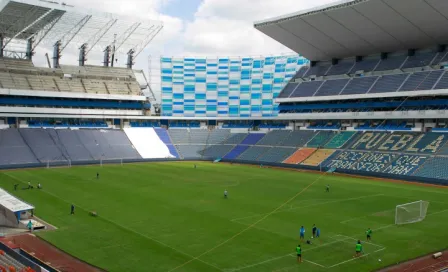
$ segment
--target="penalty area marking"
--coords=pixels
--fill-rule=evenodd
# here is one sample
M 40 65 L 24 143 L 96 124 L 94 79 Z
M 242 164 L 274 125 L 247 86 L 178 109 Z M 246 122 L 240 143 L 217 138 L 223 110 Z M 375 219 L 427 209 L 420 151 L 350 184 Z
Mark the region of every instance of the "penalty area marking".
M 272 258 L 256 263 L 255 263 L 241 267 L 239 267 L 232 269 L 226 269 L 226 271 L 232 272 L 239 271 L 244 269 L 251 268 L 257 266 L 274 261 L 291 256 L 292 257 L 296 256 L 294 255 L 296 254 L 290 253 L 288 254 Z M 307 252 L 323 247 L 336 243 L 340 242 L 347 239 L 345 236 L 342 240 L 337 240 L 319 245 L 312 248 L 302 250 L 304 251 L 302 252 Z M 309 261 L 307 262 L 309 262 L 318 266 L 325 267 L 325 266 Z M 328 238 L 331 238 L 337 237 L 340 235 L 336 235 L 334 236 Z M 307 261 L 307 260 L 304 259 L 304 261 Z
M 307 259 L 303 259 L 304 262 L 307 262 L 320 267 L 325 268 L 331 268 L 369 255 L 387 249 L 384 246 L 367 242 L 363 242 L 380 248 L 372 252 L 365 254 L 360 257 L 357 257 L 349 259 L 331 266 L 325 266 L 321 264 L 311 261 Z M 284 258 L 289 257 L 295 257 L 295 254 L 292 253 L 272 258 L 256 263 L 232 269 L 227 269 L 224 271 L 234 272 L 254 267 Z M 336 240 L 331 242 L 325 243 L 309 249 L 304 249 L 303 252 L 307 252 L 323 247 L 340 242 L 348 242 L 347 239 L 353 240 L 357 240 L 355 238 L 343 235 L 335 235 L 329 238 L 343 237 L 343 239 Z M 278 270 L 273 271 L 281 271 L 297 266 L 291 266 L 289 267 L 282 268 Z
M 364 254 L 359 257 L 354 257 L 350 259 L 336 264 L 331 266 L 325 268 L 331 268 L 347 263 L 352 261 L 358 259 L 368 256 L 371 254 L 372 254 L 382 251 L 386 249 L 386 247 L 382 247 L 384 248 L 381 248 L 377 250 L 370 253 Z

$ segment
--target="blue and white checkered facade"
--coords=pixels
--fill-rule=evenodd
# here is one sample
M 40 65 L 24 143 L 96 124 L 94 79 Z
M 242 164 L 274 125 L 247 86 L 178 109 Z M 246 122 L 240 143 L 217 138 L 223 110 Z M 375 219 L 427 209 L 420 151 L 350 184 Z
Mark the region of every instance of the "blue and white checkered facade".
M 309 61 L 298 55 L 290 55 L 290 56 L 238 58 L 231 57 L 227 58 L 173 58 L 161 57 L 162 116 L 193 117 L 265 117 L 278 116 L 278 104 L 273 102 L 285 85 L 295 74 L 298 69 Z

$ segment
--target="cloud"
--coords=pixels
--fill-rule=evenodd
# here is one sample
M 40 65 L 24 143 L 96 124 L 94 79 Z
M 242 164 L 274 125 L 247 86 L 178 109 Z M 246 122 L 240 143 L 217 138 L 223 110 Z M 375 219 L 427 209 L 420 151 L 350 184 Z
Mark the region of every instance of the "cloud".
M 228 0 L 224 1 L 220 0 L 204 0 L 198 9 L 195 15 L 195 20 L 187 25 L 184 35 L 185 45 L 185 53 L 189 55 L 229 55 L 234 56 L 275 54 L 291 52 L 289 49 L 258 31 L 252 26 L 255 21 L 290 13 L 328 3 L 332 0 L 315 0 L 311 1 L 307 0 L 243 0 Z

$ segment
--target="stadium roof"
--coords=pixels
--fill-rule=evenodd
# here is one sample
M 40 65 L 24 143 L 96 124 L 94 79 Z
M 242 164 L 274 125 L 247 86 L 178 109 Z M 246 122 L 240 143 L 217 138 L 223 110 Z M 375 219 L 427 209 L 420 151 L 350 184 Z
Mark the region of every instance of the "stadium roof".
M 255 28 L 298 53 L 311 60 L 329 60 L 333 58 L 344 58 L 354 56 L 364 56 L 382 52 L 393 52 L 412 48 L 415 49 L 448 43 L 448 0 L 343 0 L 332 4 L 283 16 L 262 21 L 255 23 Z
M 163 27 L 162 21 L 142 20 L 135 17 L 126 17 L 118 15 L 77 8 L 68 4 L 42 0 L 0 0 L 0 33 L 6 38 L 3 45 L 4 51 L 23 51 L 29 38 L 34 38 L 34 48 L 40 44 L 53 46 L 57 41 L 61 41 L 61 50 L 65 49 L 69 45 L 78 48 L 84 43 L 88 43 L 88 51 L 97 48 L 103 51 L 107 46 L 115 44 L 117 53 L 127 53 L 130 49 L 134 50 L 134 56 L 138 55 L 159 32 Z
M 34 209 L 34 207 L 13 196 L 4 190 L 4 189 L 0 188 L 0 205 L 13 212 L 26 211 Z

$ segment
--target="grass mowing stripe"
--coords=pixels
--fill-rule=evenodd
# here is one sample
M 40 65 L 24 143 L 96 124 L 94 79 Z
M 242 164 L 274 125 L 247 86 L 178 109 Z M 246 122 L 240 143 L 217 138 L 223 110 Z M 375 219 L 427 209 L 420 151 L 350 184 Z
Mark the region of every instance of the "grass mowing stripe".
M 319 203 L 302 206 L 294 207 L 289 209 L 281 210 L 276 210 L 276 212 L 272 213 L 260 214 L 237 218 L 230 220 L 233 221 L 237 221 L 250 218 L 261 216 L 268 214 L 270 215 L 272 214 L 290 211 L 293 210 L 311 207 L 329 204 L 348 201 L 354 200 L 358 200 L 360 199 L 381 196 L 385 194 L 376 194 L 374 195 L 370 195 L 353 198 L 340 199 Z
M 129 231 L 142 237 L 157 243 L 163 246 L 179 253 L 189 258 L 194 258 L 194 257 L 188 254 L 166 244 L 154 238 L 153 238 L 141 233 L 122 225 L 115 222 L 109 219 L 103 217 L 99 217 L 100 219 L 110 223 L 119 227 L 125 230 Z M 197 258 L 194 259 L 216 269 L 220 271 L 222 271 L 222 269 L 221 269 L 215 265 L 209 263 Z M 68 204 L 73 204 L 61 198 L 47 191 L 41 191 L 47 194 Z M 10 175 L 6 172 L 4 172 L 5 175 L 24 184 L 27 184 L 27 182 L 19 178 Z M 80 206 L 75 203 L 72 203 L 77 207 L 78 207 L 86 212 L 90 212 L 89 211 L 81 206 Z
M 182 267 L 193 261 L 195 259 L 199 258 L 221 246 L 225 244 L 242 234 L 268 217 L 295 199 L 309 188 L 327 174 L 327 172 L 323 173 L 325 174 L 320 175 L 312 182 L 288 200 L 279 206 L 270 213 L 267 214 L 263 217 L 246 228 L 224 241 L 212 248 L 208 250 L 196 257 L 173 269 L 169 270 L 170 272 Z

